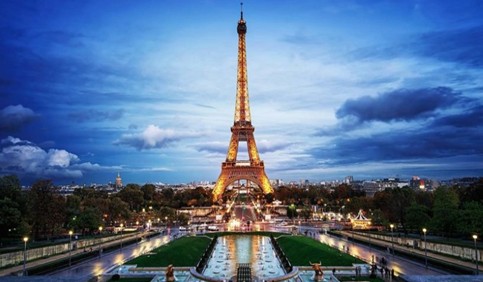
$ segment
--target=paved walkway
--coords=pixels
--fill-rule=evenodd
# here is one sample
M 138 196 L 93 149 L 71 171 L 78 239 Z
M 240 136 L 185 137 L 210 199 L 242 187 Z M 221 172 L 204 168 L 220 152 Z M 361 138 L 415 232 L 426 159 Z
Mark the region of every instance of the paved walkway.
M 387 262 L 386 267 L 391 270 L 394 269 L 395 275 L 399 276 L 402 275 L 445 275 L 449 274 L 448 272 L 438 269 L 430 267 L 426 270 L 425 265 L 408 259 L 397 256 L 393 256 L 387 252 L 378 250 L 366 245 L 355 243 L 346 239 L 328 235 L 329 234 L 319 234 L 317 228 L 299 227 L 300 232 L 304 233 L 306 229 L 312 234 L 314 238 L 332 247 L 336 248 L 360 259 L 369 264 L 380 261 L 383 257 Z M 378 275 L 380 278 L 381 274 L 378 270 Z
M 36 267 L 40 265 L 51 263 L 63 259 L 67 259 L 71 255 L 73 256 L 77 254 L 84 253 L 84 249 L 78 249 L 72 251 L 70 255 L 69 252 L 45 258 L 32 261 L 26 263 L 27 272 L 29 268 Z M 20 275 L 23 271 L 23 264 L 0 270 L 0 276 L 15 275 Z M 104 248 L 115 245 L 120 245 L 121 239 L 118 240 L 111 241 L 102 244 L 103 249 Z M 122 238 L 123 241 L 126 241 L 135 237 L 139 238 L 147 235 L 144 233 L 140 233 L 135 235 L 129 236 Z M 99 252 L 99 245 L 92 247 L 92 253 L 93 252 Z M 91 248 L 88 248 L 89 251 Z
M 451 264 L 462 266 L 471 269 L 475 269 L 475 264 L 470 262 L 465 261 L 458 259 L 431 252 L 427 252 L 428 259 L 429 258 L 441 261 Z M 364 236 L 358 233 L 349 232 L 343 231 L 345 232 L 340 232 L 345 236 L 350 237 L 354 239 L 384 247 L 388 246 L 392 246 L 391 242 L 386 241 L 368 237 L 369 236 Z M 424 248 L 423 250 L 400 245 L 398 244 L 394 244 L 394 249 L 399 252 L 411 254 L 416 254 L 424 257 L 425 253 Z
M 59 270 L 48 274 L 49 276 L 59 278 L 73 278 L 80 279 L 77 281 L 86 281 L 93 277 L 98 276 L 109 271 L 111 269 L 123 264 L 125 262 L 143 254 L 147 253 L 156 248 L 170 241 L 170 235 L 160 235 L 148 239 L 144 239 L 139 243 L 130 245 L 117 250 L 102 254 L 103 255 L 85 262 L 74 265 L 71 267 Z

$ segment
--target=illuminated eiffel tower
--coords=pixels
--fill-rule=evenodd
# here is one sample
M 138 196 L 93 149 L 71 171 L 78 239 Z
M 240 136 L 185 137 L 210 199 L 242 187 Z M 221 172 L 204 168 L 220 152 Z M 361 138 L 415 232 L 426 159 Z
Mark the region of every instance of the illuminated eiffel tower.
M 236 102 L 234 124 L 231 128 L 232 133 L 226 159 L 222 164 L 222 169 L 217 181 L 213 190 L 213 202 L 219 201 L 227 186 L 237 181 L 244 180 L 256 184 L 266 194 L 273 193 L 273 189 L 265 172 L 264 167 L 264 163 L 260 159 L 254 136 L 254 128 L 251 123 L 247 78 L 247 72 L 246 49 L 245 37 L 247 30 L 246 23 L 243 18 L 243 9 L 238 23 L 237 30 L 239 40 L 238 43 L 238 61 Z M 240 142 L 246 142 L 249 160 L 237 160 L 238 149 Z

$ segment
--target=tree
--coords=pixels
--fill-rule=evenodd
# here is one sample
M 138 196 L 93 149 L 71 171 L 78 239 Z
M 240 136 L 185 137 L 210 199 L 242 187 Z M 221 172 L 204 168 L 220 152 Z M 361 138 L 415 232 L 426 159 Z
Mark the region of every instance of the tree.
M 311 211 L 310 206 L 304 206 L 302 210 L 301 211 L 300 215 L 306 220 L 308 220 L 312 215 L 312 209 Z
M 139 186 L 140 185 L 134 184 L 129 184 L 117 194 L 122 200 L 128 204 L 131 211 L 136 210 L 138 211 L 141 210 L 144 202 L 144 195 Z
M 155 186 L 152 184 L 144 184 L 140 189 L 143 193 L 143 197 L 145 202 L 145 206 L 151 205 L 153 201 L 155 196 L 156 190 Z
M 28 224 L 26 224 L 26 198 L 21 190 L 20 181 L 15 175 L 9 175 L 0 177 L 0 237 L 13 236 L 24 236 L 28 230 Z
M 8 175 L 6 176 L 0 177 L 0 199 L 3 199 L 8 198 L 17 203 L 17 204 L 21 204 L 23 200 L 20 182 L 16 175 Z
M 371 223 L 374 226 L 386 226 L 390 223 L 389 222 L 385 217 L 383 212 L 379 209 L 374 209 L 376 210 L 371 211 L 370 215 Z
M 22 220 L 22 215 L 19 209 L 19 205 L 8 197 L 0 200 L 0 238 L 8 237 L 12 235 L 18 235 L 17 228 Z
M 458 226 L 459 214 L 458 208 L 459 204 L 459 200 L 458 195 L 454 189 L 446 187 L 439 187 L 434 193 L 433 218 L 431 223 L 432 225 L 432 229 L 445 235 L 450 235 L 456 232 Z
M 81 212 L 81 199 L 78 195 L 72 194 L 74 195 L 69 195 L 66 199 L 66 219 L 67 227 L 70 229 L 74 227 L 74 222 L 80 214 Z
M 91 233 L 99 229 L 97 228 L 102 225 L 102 216 L 101 212 L 96 209 L 92 207 L 88 207 L 79 215 L 75 221 L 75 227 L 83 233 L 81 234 L 90 233 Z
M 479 202 L 475 201 L 471 201 L 463 204 L 463 208 L 460 210 L 458 222 L 458 230 L 463 233 L 468 234 L 481 234 L 483 231 L 483 204 Z
M 429 227 L 430 222 L 431 218 L 429 214 L 430 213 L 430 209 L 426 206 L 415 203 L 414 202 L 411 206 L 406 209 L 406 224 L 407 228 L 413 230 L 420 231 L 423 229 L 421 228 Z
M 32 227 L 34 238 L 49 237 L 55 234 L 63 226 L 65 219 L 65 199 L 57 193 L 57 189 L 50 180 L 41 180 L 34 183 L 31 190 L 29 191 L 28 196 L 30 210 L 29 211 L 29 216 Z
M 287 207 L 287 217 L 291 219 L 295 218 L 298 214 L 297 213 L 296 206 L 293 204 L 292 204 Z
M 129 219 L 131 216 L 131 212 L 129 209 L 129 205 L 123 201 L 118 197 L 112 197 L 109 202 L 108 207 L 108 212 L 110 219 L 110 221 L 114 222 L 118 222 Z

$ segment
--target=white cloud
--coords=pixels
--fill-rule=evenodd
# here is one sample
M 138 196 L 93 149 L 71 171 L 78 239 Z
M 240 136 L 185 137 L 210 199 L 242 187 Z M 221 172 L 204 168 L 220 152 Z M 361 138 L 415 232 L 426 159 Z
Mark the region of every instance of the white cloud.
M 125 145 L 133 147 L 139 150 L 148 149 L 161 148 L 166 147 L 170 143 L 181 140 L 185 138 L 191 138 L 201 136 L 201 134 L 193 132 L 188 132 L 178 131 L 171 129 L 162 129 L 155 125 L 149 125 L 144 131 L 139 133 L 125 134 L 119 139 L 114 142 L 114 144 L 119 145 Z
M 101 165 L 88 163 L 80 163 L 79 156 L 62 149 L 50 149 L 46 151 L 30 141 L 24 140 L 9 136 L 1 140 L 2 147 L 0 153 L 0 172 L 11 173 L 18 174 L 22 176 L 64 178 L 79 178 L 83 176 L 83 172 L 90 170 L 97 170 L 102 169 Z
M 47 160 L 47 164 L 50 166 L 57 166 L 65 168 L 70 166 L 71 162 L 75 162 L 79 161 L 79 158 L 75 155 L 68 152 L 64 150 L 52 149 L 50 149 L 48 153 Z

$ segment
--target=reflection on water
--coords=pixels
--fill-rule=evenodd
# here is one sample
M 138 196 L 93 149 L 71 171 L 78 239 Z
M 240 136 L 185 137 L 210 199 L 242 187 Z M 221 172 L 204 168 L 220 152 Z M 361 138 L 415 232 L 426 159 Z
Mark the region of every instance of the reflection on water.
M 224 279 L 229 279 L 236 275 L 236 266 L 240 263 L 250 263 L 252 272 L 252 276 L 256 276 L 263 279 L 280 276 L 285 274 L 273 249 L 269 237 L 256 235 L 228 235 L 219 237 L 212 255 L 203 274 L 210 277 Z

